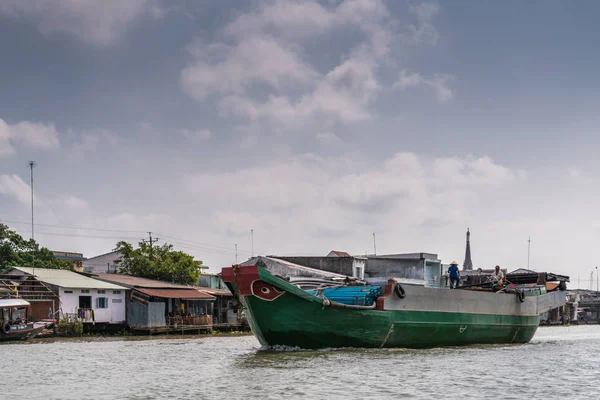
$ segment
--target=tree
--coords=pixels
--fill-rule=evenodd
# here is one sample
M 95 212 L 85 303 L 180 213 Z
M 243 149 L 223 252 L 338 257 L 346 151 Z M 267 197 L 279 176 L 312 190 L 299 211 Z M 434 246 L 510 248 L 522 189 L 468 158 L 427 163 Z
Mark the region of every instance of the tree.
M 23 267 L 27 267 L 74 270 L 73 264 L 69 261 L 56 258 L 54 254 L 46 248 L 40 246 L 32 239 L 26 240 L 6 225 L 0 223 L 0 272 L 8 268 L 18 266 Z
M 131 244 L 124 241 L 119 241 L 115 250 L 120 252 L 122 256 L 120 260 L 114 262 L 120 266 L 119 272 L 124 274 L 182 284 L 192 285 L 197 283 L 200 273 L 200 264 L 196 262 L 192 256 L 180 251 L 174 251 L 172 245 L 166 244 L 159 246 L 152 246 L 148 243 L 140 242 L 139 246 L 136 250 Z

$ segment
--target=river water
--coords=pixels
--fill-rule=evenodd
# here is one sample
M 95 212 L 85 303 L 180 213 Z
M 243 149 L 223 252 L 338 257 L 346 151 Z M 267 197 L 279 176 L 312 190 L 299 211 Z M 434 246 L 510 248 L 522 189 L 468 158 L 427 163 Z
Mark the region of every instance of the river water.
M 293 398 L 322 399 L 376 399 L 399 398 L 428 399 L 600 399 L 600 325 L 589 326 L 541 327 L 532 341 L 524 345 L 489 345 L 421 350 L 391 349 L 374 350 L 358 349 L 336 349 L 317 351 L 263 351 L 253 336 L 233 336 L 223 335 L 187 339 L 157 338 L 142 340 L 135 338 L 101 338 L 58 341 L 38 340 L 32 343 L 0 345 L 1 372 L 0 399 L 232 399 L 253 398 L 270 399 Z

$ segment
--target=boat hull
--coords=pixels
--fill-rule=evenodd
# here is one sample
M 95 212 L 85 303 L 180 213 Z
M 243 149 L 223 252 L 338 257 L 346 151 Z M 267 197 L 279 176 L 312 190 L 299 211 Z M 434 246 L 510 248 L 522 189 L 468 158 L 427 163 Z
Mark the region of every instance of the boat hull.
M 399 304 L 395 309 L 372 310 L 332 307 L 318 297 L 309 294 L 257 267 L 240 267 L 236 269 L 223 269 L 223 278 L 237 294 L 244 307 L 250 327 L 261 344 L 265 346 L 285 346 L 309 349 L 350 347 L 377 348 L 421 348 L 478 344 L 507 343 L 525 343 L 531 340 L 539 325 L 539 316 L 533 304 L 524 304 L 523 309 L 528 311 L 521 314 L 513 309 L 511 313 L 443 311 L 437 310 L 432 306 L 427 309 L 402 309 L 402 302 L 395 298 L 388 303 L 393 307 L 395 302 Z M 461 292 L 441 289 L 426 289 L 441 292 Z M 510 301 L 518 302 L 517 298 L 510 295 Z M 407 291 L 407 298 L 412 294 Z M 472 311 L 478 311 L 476 306 Z M 444 301 L 445 306 L 450 302 Z
M 26 328 L 16 330 L 12 330 L 7 333 L 3 332 L 0 332 L 0 342 L 12 341 L 27 340 L 31 339 L 38 335 L 45 327 L 45 325 L 41 326 L 36 326 L 33 324 L 29 324 Z

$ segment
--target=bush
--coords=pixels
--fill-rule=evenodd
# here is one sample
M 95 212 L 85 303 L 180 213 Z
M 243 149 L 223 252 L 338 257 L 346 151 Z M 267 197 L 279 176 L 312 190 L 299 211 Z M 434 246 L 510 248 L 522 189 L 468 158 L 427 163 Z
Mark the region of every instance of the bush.
M 82 336 L 83 332 L 83 322 L 76 320 L 71 320 L 66 317 L 62 317 L 57 326 L 57 332 L 59 336 L 63 336 L 67 337 L 74 336 Z

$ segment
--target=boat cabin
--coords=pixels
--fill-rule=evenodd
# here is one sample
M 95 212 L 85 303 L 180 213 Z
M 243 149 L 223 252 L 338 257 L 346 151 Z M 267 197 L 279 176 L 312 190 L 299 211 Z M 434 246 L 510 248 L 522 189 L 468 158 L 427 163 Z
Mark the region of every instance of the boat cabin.
M 25 339 L 32 335 L 34 330 L 34 325 L 29 315 L 30 303 L 23 299 L 15 298 L 7 298 L 3 299 L 0 299 L 0 341 L 20 339 Z

